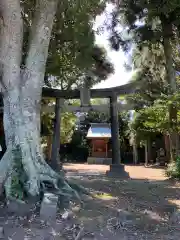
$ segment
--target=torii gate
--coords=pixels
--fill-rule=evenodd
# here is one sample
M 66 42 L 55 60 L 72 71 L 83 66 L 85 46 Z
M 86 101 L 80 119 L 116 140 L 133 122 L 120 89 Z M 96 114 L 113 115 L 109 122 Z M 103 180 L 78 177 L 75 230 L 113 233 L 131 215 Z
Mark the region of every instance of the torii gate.
M 125 173 L 124 169 L 124 165 L 121 164 L 120 144 L 119 139 L 119 130 L 118 115 L 118 111 L 127 110 L 131 110 L 131 107 L 126 105 L 117 103 L 117 97 L 120 95 L 124 95 L 129 94 L 134 92 L 136 88 L 136 83 L 131 83 L 117 87 L 101 89 L 88 89 L 85 85 L 82 89 L 68 90 L 62 90 L 47 88 L 43 88 L 43 97 L 49 97 L 56 98 L 56 102 L 55 106 L 44 106 L 44 111 L 55 111 L 54 136 L 53 135 L 52 152 L 51 159 L 53 168 L 57 170 L 58 164 L 58 160 L 60 144 L 60 123 L 61 115 L 60 117 L 62 111 L 74 111 L 87 112 L 90 110 L 107 111 L 108 107 L 110 110 L 111 125 L 112 147 L 112 165 L 110 165 L 110 171 L 108 171 L 108 176 L 113 175 L 112 176 L 116 175 L 120 176 Z M 107 105 L 91 106 L 90 101 L 91 98 L 109 98 L 110 102 L 109 106 Z M 81 99 L 81 106 L 77 107 L 66 105 L 64 105 L 64 99 Z

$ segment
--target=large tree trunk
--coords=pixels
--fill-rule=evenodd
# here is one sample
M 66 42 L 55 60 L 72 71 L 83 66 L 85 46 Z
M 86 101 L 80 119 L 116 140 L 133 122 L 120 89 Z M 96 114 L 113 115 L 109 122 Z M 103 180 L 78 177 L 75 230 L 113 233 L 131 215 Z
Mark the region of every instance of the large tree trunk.
M 0 55 L 2 78 L 1 84 L 3 89 L 4 113 L 4 126 L 7 150 L 0 163 L 0 184 L 5 186 L 5 192 L 7 197 L 11 196 L 23 198 L 25 193 L 36 197 L 47 186 L 47 182 L 56 190 L 57 194 L 67 195 L 65 194 L 77 195 L 64 178 L 50 168 L 43 158 L 40 140 L 40 113 L 41 95 L 50 38 L 57 4 L 57 0 L 38 0 L 37 3 L 35 17 L 32 25 L 31 34 L 25 68 L 21 71 L 22 42 L 23 38 L 21 11 L 19 0 L 0 0 L 0 10 L 5 24 L 1 28 L 2 39 L 1 40 Z
M 13 103 L 11 106 L 11 95 L 15 94 L 13 101 L 17 101 L 18 97 L 18 92 L 14 91 L 14 86 L 19 87 L 20 79 L 20 67 L 22 50 L 22 34 L 23 30 L 22 28 L 23 24 L 21 16 L 21 12 L 20 3 L 18 0 L 0 0 L 0 11 L 3 22 L 1 20 L 0 34 L 1 32 L 0 47 L 0 63 L 1 85 L 1 90 L 8 103 L 6 107 L 7 109 L 7 114 L 4 115 L 4 123 L 5 129 L 9 129 L 10 127 L 15 128 L 11 119 L 11 112 L 14 106 Z M 10 132 L 5 130 L 7 150 L 0 163 L 0 177 L 1 175 L 0 184 L 2 185 L 7 181 L 8 175 L 6 174 L 11 174 L 13 166 L 12 165 L 12 149 L 13 139 L 15 139 L 15 131 Z
M 173 65 L 173 56 L 171 43 L 172 31 L 172 24 L 168 22 L 168 19 L 164 16 L 161 17 L 163 36 L 163 44 L 165 57 L 166 63 L 167 83 L 168 83 L 169 95 L 172 96 L 177 93 L 177 86 L 175 72 Z M 173 102 L 169 107 L 169 126 L 170 132 L 169 130 L 170 138 L 170 149 L 171 161 L 175 161 L 178 154 L 179 146 L 179 138 L 177 130 L 177 106 L 176 102 Z
M 41 192 L 45 190 L 46 187 L 51 186 L 57 194 L 70 196 L 71 195 L 78 197 L 77 193 L 72 189 L 64 178 L 64 177 L 52 170 L 50 166 L 44 160 L 40 142 L 38 116 L 41 113 L 36 110 L 36 101 L 28 99 L 26 100 L 20 96 L 22 92 L 15 88 L 13 91 L 8 92 L 4 98 L 4 126 L 7 148 L 6 152 L 0 163 L 0 169 L 1 183 L 4 183 L 6 196 L 7 197 L 14 196 L 12 197 L 25 198 L 24 194 L 34 196 L 40 195 Z M 25 92 L 23 92 L 23 96 L 25 96 Z
M 37 125 L 37 118 L 35 110 L 33 110 L 33 106 L 29 107 L 27 103 L 26 104 L 23 98 L 23 102 L 20 93 L 17 89 L 7 93 L 4 99 L 4 126 L 7 148 L 7 152 L 12 155 L 11 158 L 11 166 L 13 167 L 13 171 L 15 170 L 13 166 L 16 165 L 22 165 L 28 179 L 26 184 L 27 190 L 30 194 L 34 196 L 39 194 L 39 181 L 37 172 L 37 168 L 35 163 L 38 158 L 39 152 L 38 147 L 40 147 L 39 142 L 39 135 Z M 10 196 L 10 188 L 12 179 L 12 175 L 9 178 L 8 183 L 6 183 L 6 190 L 7 190 L 6 194 Z M 14 150 L 16 155 L 17 153 L 20 156 L 14 156 Z M 19 150 L 18 153 L 15 152 Z M 13 173 L 14 174 L 18 173 Z

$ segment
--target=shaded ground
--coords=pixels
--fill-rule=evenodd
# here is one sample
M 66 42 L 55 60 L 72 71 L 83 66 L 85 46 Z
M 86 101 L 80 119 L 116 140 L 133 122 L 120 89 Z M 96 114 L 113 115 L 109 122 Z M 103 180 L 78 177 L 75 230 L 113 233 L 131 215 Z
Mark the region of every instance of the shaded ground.
M 68 174 L 85 187 L 91 189 L 96 198 L 94 199 L 86 199 L 83 209 L 78 212 L 78 217 L 89 230 L 97 233 L 97 239 L 169 239 L 180 239 L 180 227 L 178 223 L 173 223 L 168 219 L 171 219 L 174 213 L 180 206 L 180 184 L 168 181 L 165 177 L 163 169 L 146 168 L 142 166 L 126 166 L 126 171 L 128 171 L 131 179 L 126 180 L 108 179 L 104 174 L 108 168 L 107 166 L 89 165 L 69 165 L 69 164 L 64 167 L 69 170 Z M 102 236 L 98 236 L 100 231 L 101 231 Z
M 165 177 L 162 169 L 145 168 L 142 166 L 126 166 L 126 171 L 128 171 L 131 178 L 127 180 L 107 178 L 104 173 L 108 170 L 108 166 L 77 164 L 68 164 L 63 167 L 68 171 L 67 176 L 87 188 L 93 193 L 93 197 L 88 197 L 84 198 L 84 203 L 82 208 L 75 206 L 73 209 L 74 215 L 67 219 L 62 219 L 62 215 L 58 214 L 56 222 L 47 223 L 40 220 L 38 214 L 33 212 L 29 216 L 19 217 L 8 215 L 5 208 L 0 208 L 0 226 L 4 225 L 5 231 L 5 239 L 19 240 L 28 239 L 39 239 L 53 240 L 51 239 L 65 240 L 69 239 L 74 240 L 92 240 L 90 239 L 104 240 L 108 239 L 113 240 L 152 240 L 156 239 L 169 240 L 171 239 L 176 240 L 180 240 L 180 225 L 176 222 L 171 221 L 173 214 L 180 206 L 180 184 L 168 181 Z M 82 224 L 84 228 L 83 237 L 78 236 Z

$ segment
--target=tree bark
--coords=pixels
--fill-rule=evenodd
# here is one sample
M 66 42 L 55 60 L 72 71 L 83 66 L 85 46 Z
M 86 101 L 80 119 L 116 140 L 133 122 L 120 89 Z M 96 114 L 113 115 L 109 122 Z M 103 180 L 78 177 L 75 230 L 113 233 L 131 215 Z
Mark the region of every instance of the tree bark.
M 54 17 L 56 12 L 57 6 L 58 1 L 56 0 L 48 1 L 50 0 L 41 0 L 37 2 L 36 7 L 36 11 L 34 19 L 32 24 L 30 37 L 29 44 L 29 49 L 25 63 L 26 65 L 25 72 L 23 76 L 23 88 L 24 94 L 26 99 L 31 99 L 33 92 L 33 98 L 35 102 L 35 106 L 37 113 L 38 123 L 38 127 L 40 130 L 40 117 L 39 113 L 41 105 L 42 88 L 44 83 L 45 69 L 47 59 L 50 40 L 53 24 Z
M 19 86 L 20 82 L 20 77 L 19 79 L 20 71 L 20 66 L 22 54 L 23 26 L 23 22 L 21 16 L 20 0 L 1 0 L 0 3 L 0 10 L 2 14 L 3 22 L 0 29 L 1 33 L 0 52 L 0 62 L 2 78 L 3 86 L 4 87 L 3 92 L 11 91 L 14 87 L 15 86 Z
M 28 109 L 27 104 L 25 108 L 21 102 L 21 97 L 16 98 L 16 93 L 20 96 L 18 91 L 12 91 L 4 97 L 4 127 L 7 147 L 7 151 L 10 151 L 12 155 L 12 165 L 19 163 L 13 161 L 15 161 L 13 151 L 17 149 L 17 146 L 19 146 L 21 151 L 21 158 L 19 155 L 19 160 L 16 159 L 16 161 L 22 161 L 23 166 L 25 171 L 28 178 L 27 185 L 28 189 L 27 189 L 30 194 L 34 196 L 39 194 L 39 181 L 36 167 L 34 162 L 37 158 L 37 154 L 39 154 L 37 148 L 39 145 L 38 139 L 39 135 L 38 132 L 36 114 Z M 8 185 L 11 184 L 10 180 Z M 9 185 L 8 188 L 9 190 Z
M 148 156 L 148 162 L 151 162 L 152 160 L 152 142 L 150 136 L 147 140 L 147 144 Z
M 145 165 L 147 165 L 151 162 L 152 158 L 151 160 L 152 156 L 151 151 L 152 151 L 152 147 L 151 138 L 147 138 L 147 140 L 145 140 Z
M 146 139 L 145 144 L 145 166 L 148 166 L 148 141 Z
M 133 144 L 133 157 L 135 166 L 137 163 L 138 165 L 138 156 L 137 145 L 135 144 Z
M 0 53 L 0 59 L 2 67 L 2 80 L 5 87 L 3 92 L 4 110 L 4 126 L 7 150 L 0 163 L 0 185 L 4 184 L 7 198 L 12 195 L 14 184 L 18 184 L 23 174 L 24 178 L 21 182 L 23 186 L 21 190 L 33 196 L 39 195 L 41 190 L 44 190 L 47 181 L 54 187 L 58 194 L 64 195 L 68 193 L 78 197 L 77 193 L 73 190 L 64 178 L 50 168 L 43 158 L 40 140 L 40 110 L 41 96 L 48 50 L 54 17 L 56 12 L 57 0 L 37 0 L 35 17 L 32 26 L 31 37 L 29 43 L 29 50 L 27 56 L 25 68 L 21 71 L 22 42 L 23 38 L 21 11 L 19 0 L 0 0 L 0 8 L 4 21 L 4 25 L 1 30 L 2 35 Z
M 138 162 L 138 156 L 137 141 L 136 137 L 134 134 L 132 143 L 133 151 L 133 160 L 134 164 L 137 164 Z
M 0 174 L 1 178 L 0 182 L 1 186 L 7 179 L 7 175 L 10 171 L 12 167 L 12 148 L 13 142 L 16 136 L 15 131 L 16 126 L 13 124 L 11 111 L 15 109 L 17 104 L 13 103 L 18 102 L 19 96 L 19 90 L 18 90 L 20 83 L 20 64 L 21 60 L 22 48 L 22 34 L 23 30 L 22 28 L 23 24 L 21 16 L 21 11 L 20 4 L 19 0 L 2 0 L 0 3 L 0 11 L 2 15 L 3 21 L 1 25 L 0 57 L 1 79 L 1 83 L 3 87 L 2 92 L 4 96 L 4 105 L 6 109 L 4 116 L 4 122 L 5 134 L 7 150 L 5 154 L 0 163 Z M 13 99 L 10 97 L 13 96 Z
M 164 137 L 165 150 L 166 154 L 166 161 L 169 162 L 170 162 L 171 157 L 170 154 L 171 150 L 170 152 L 170 141 L 169 134 L 165 134 Z
M 173 65 L 173 56 L 171 43 L 172 31 L 172 24 L 168 22 L 166 17 L 162 15 L 161 19 L 163 35 L 163 43 L 166 65 L 167 81 L 169 85 L 169 95 L 173 96 L 177 91 L 177 86 L 175 72 Z M 177 130 L 177 109 L 176 102 L 173 102 L 173 103 L 169 105 L 169 114 L 170 142 L 171 161 L 175 161 L 178 154 L 179 146 L 179 138 Z

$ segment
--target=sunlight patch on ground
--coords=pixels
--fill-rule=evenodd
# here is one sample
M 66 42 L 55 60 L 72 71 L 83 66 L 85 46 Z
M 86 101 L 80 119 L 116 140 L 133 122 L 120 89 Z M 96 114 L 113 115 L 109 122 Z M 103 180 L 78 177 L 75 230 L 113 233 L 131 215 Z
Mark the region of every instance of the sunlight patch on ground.
M 168 189 L 180 189 L 180 185 L 178 184 L 177 184 L 173 186 L 169 185 L 171 186 L 167 186 Z
M 160 182 L 161 181 L 167 180 L 167 177 L 164 176 L 164 170 L 160 169 L 148 168 L 143 167 L 145 166 L 131 166 L 125 165 L 125 171 L 129 173 L 131 179 L 148 180 L 155 180 Z M 109 166 L 107 165 L 89 165 L 85 163 L 86 164 L 79 164 L 67 163 L 63 165 L 64 169 L 68 172 L 71 171 L 75 172 L 72 174 L 76 175 L 81 172 L 81 174 L 83 170 L 86 174 L 87 175 L 92 175 L 92 172 L 94 172 L 96 176 L 97 172 L 98 172 L 98 175 L 105 176 L 107 170 L 108 171 L 109 170 Z
M 105 192 L 101 193 L 95 193 L 93 196 L 98 199 L 106 201 L 110 200 L 114 200 L 118 198 L 116 197 L 115 197 L 108 193 L 103 193 Z
M 180 200 L 178 199 L 168 199 L 168 202 L 175 205 L 179 208 L 180 208 Z
M 146 211 L 145 209 L 142 213 L 146 215 L 149 215 L 147 216 L 153 220 L 160 221 L 163 219 L 158 215 L 160 214 L 155 213 L 157 212 L 151 211 L 146 209 Z

